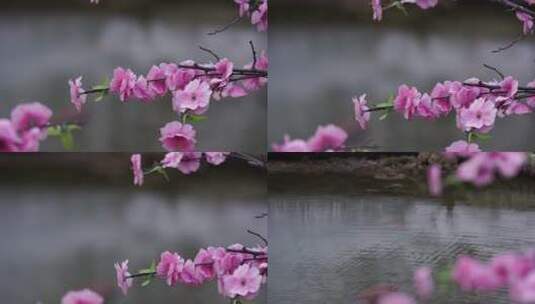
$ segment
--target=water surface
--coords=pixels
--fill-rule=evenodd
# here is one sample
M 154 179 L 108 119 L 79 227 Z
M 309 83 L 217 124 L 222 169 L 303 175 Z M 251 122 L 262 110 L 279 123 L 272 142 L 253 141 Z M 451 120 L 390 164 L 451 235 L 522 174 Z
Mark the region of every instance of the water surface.
M 494 200 L 501 200 L 501 204 L 488 202 L 492 193 L 467 195 L 467 200 L 444 201 L 427 198 L 415 187 L 411 194 L 398 194 L 383 185 L 394 182 L 378 181 L 366 181 L 356 182 L 345 176 L 292 176 L 295 185 L 273 182 L 278 176 L 270 178 L 270 211 L 269 232 L 271 237 L 270 256 L 269 301 L 275 303 L 357 303 L 357 294 L 378 283 L 388 283 L 396 285 L 403 291 L 412 292 L 412 272 L 419 266 L 427 265 L 441 270 L 452 264 L 459 255 L 468 254 L 484 259 L 506 250 L 521 250 L 535 245 L 535 234 L 526 228 L 535 225 L 535 194 L 526 186 L 534 183 L 510 187 L 510 191 L 501 188 L 499 196 L 494 196 Z M 434 301 L 444 303 L 508 303 L 507 296 L 501 293 L 482 298 L 462 296 L 457 290 L 453 289 L 437 296 Z M 317 185 L 307 189 L 303 185 Z

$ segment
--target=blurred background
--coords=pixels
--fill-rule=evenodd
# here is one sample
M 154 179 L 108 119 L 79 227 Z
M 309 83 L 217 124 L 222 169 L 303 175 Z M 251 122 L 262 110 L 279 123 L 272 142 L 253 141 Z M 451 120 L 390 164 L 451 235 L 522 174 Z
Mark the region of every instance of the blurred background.
M 267 218 L 254 218 L 267 212 L 265 171 L 247 166 L 243 161 L 231 160 L 219 167 L 204 167 L 194 175 L 186 176 L 170 171 L 170 183 L 157 175 L 146 177 L 145 187 L 133 187 L 128 154 L 77 153 L 71 154 L 55 153 L 27 155 L 0 155 L 0 162 L 0 224 L 0 238 L 3 244 L 0 248 L 0 271 L 4 274 L 0 280 L 0 292 L 5 303 L 58 303 L 65 292 L 74 289 L 90 288 L 102 294 L 108 303 L 228 303 L 218 295 L 216 283 L 209 283 L 200 288 L 168 287 L 158 279 L 146 288 L 139 287 L 140 280 L 125 298 L 116 286 L 114 262 L 130 259 L 130 269 L 134 271 L 145 268 L 165 250 L 174 250 L 188 257 L 194 256 L 200 247 L 219 246 L 241 243 L 249 246 L 258 244 L 259 240 L 245 232 L 249 229 L 267 235 Z M 147 166 L 154 160 L 160 159 L 163 155 L 144 155 L 144 162 Z M 265 287 L 254 303 L 266 303 Z
M 460 1 L 442 1 L 438 8 L 426 11 L 408 5 L 409 17 L 398 10 L 386 11 L 382 23 L 373 22 L 369 0 L 310 0 L 271 0 L 270 5 L 270 33 L 271 79 L 268 114 L 268 142 L 281 141 L 285 133 L 298 138 L 308 138 L 320 124 L 336 123 L 350 133 L 349 146 L 370 146 L 381 151 L 440 151 L 455 140 L 462 139 L 463 134 L 457 130 L 453 119 L 430 122 L 419 120 L 407 122 L 399 115 L 392 115 L 384 121 L 379 121 L 379 115 L 374 115 L 369 129 L 363 132 L 354 120 L 352 97 L 366 93 L 371 104 L 382 102 L 397 91 L 398 86 L 404 83 L 416 86 L 423 91 L 429 91 L 437 81 L 463 80 L 473 76 L 489 81 L 497 77 L 495 73 L 484 68 L 483 64 L 494 66 L 506 74 L 515 76 L 524 84 L 535 79 L 534 37 L 530 36 L 509 50 L 496 54 L 490 52 L 507 44 L 518 37 L 522 29 L 521 24 L 510 11 L 492 1 L 482 0 Z M 535 147 L 531 131 L 535 125 L 533 114 L 498 120 L 490 141 L 481 144 L 485 149 L 526 151 Z
M 91 5 L 89 0 L 24 1 L 8 0 L 0 2 L 0 64 L 2 68 L 0 72 L 0 117 L 7 117 L 14 106 L 22 102 L 39 101 L 53 109 L 57 121 L 85 120 L 84 129 L 75 135 L 78 151 L 162 151 L 158 140 L 160 127 L 176 118 L 171 106 L 170 98 L 160 99 L 150 104 L 135 102 L 123 104 L 117 98 L 109 96 L 99 103 L 89 102 L 80 118 L 69 101 L 68 79 L 83 75 L 85 87 L 100 84 L 105 77 L 111 77 L 113 69 L 118 66 L 128 67 L 139 73 L 146 74 L 152 65 L 165 61 L 179 61 L 190 59 L 206 62 L 214 60 L 211 56 L 199 50 L 199 46 L 206 47 L 234 61 L 241 67 L 252 60 L 248 42 L 252 39 L 258 50 L 267 49 L 267 35 L 259 32 L 246 20 L 215 36 L 206 34 L 228 23 L 237 15 L 237 9 L 233 1 L 135 0 L 104 0 L 98 5 Z M 198 149 L 205 151 L 240 151 L 254 153 L 265 152 L 267 90 L 263 89 L 246 97 L 213 102 L 207 115 L 209 119 L 198 124 Z M 62 147 L 54 138 L 46 141 L 43 151 L 63 151 Z M 226 130 L 223 137 L 220 130 Z
M 466 254 L 485 260 L 503 251 L 531 249 L 535 243 L 535 233 L 525 228 L 535 225 L 535 197 L 534 178 L 527 176 L 504 182 L 497 182 L 478 191 L 471 187 L 450 187 L 445 190 L 445 196 L 439 199 L 428 197 L 424 170 L 419 169 L 420 160 L 412 156 L 372 155 L 365 153 L 341 156 L 330 154 L 321 158 L 270 158 L 269 197 L 270 269 L 268 297 L 270 302 L 281 304 L 302 303 L 358 303 L 357 295 L 376 284 L 391 284 L 403 291 L 413 293 L 412 278 L 414 270 L 420 266 L 431 266 L 437 276 L 452 265 L 459 255 Z M 430 303 L 509 303 L 507 292 L 492 293 L 485 297 L 469 296 L 452 287 L 438 290 Z

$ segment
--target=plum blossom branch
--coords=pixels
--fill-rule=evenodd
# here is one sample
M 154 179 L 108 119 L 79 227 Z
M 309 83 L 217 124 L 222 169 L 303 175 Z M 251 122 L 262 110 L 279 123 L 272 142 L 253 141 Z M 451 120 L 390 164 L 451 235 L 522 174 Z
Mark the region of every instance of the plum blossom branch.
M 177 113 L 178 117 L 176 121 L 170 122 L 160 129 L 160 140 L 162 147 L 168 151 L 195 151 L 197 132 L 192 124 L 207 119 L 203 115 L 208 110 L 212 99 L 219 100 L 225 98 L 236 98 L 245 96 L 264 87 L 268 81 L 268 58 L 264 50 L 257 59 L 254 51 L 252 62 L 243 66 L 243 68 L 235 68 L 235 64 L 227 58 L 219 59 L 217 63 L 200 64 L 190 60 L 179 63 L 162 63 L 157 66 L 153 66 L 145 76 L 139 76 L 129 69 L 119 67 L 114 70 L 112 80 L 87 90 L 82 87 L 82 76 L 69 81 L 71 101 L 79 112 L 87 101 L 88 95 L 97 94 L 97 101 L 101 100 L 106 94 L 116 94 L 122 102 L 127 102 L 135 99 L 145 103 L 149 103 L 169 94 L 172 98 L 172 110 Z M 219 58 L 213 51 L 203 48 L 202 49 Z M 250 45 L 255 49 L 251 41 Z
M 134 179 L 134 184 L 138 186 L 142 186 L 144 182 L 144 177 L 156 173 L 163 175 L 168 180 L 169 178 L 166 169 L 175 169 L 183 174 L 187 175 L 195 173 L 200 169 L 203 158 L 209 164 L 213 166 L 218 166 L 222 164 L 230 157 L 247 161 L 248 164 L 258 167 L 265 167 L 265 162 L 254 156 L 242 153 L 216 152 L 170 152 L 166 154 L 162 160 L 151 167 L 147 169 L 143 169 L 142 164 L 142 158 L 141 154 L 133 154 L 131 157 L 131 166 Z
M 122 290 L 123 294 L 127 295 L 128 291 L 133 285 L 133 279 L 146 278 L 141 286 L 146 286 L 155 278 L 164 280 L 168 286 L 173 287 L 179 284 L 195 287 L 214 280 L 218 282 L 218 290 L 221 295 L 227 298 L 234 299 L 244 298 L 249 299 L 255 298 L 263 284 L 267 282 L 268 268 L 268 248 L 260 246 L 252 248 L 246 247 L 240 244 L 235 244 L 226 248 L 220 247 L 211 247 L 200 249 L 194 259 L 185 259 L 175 252 L 167 251 L 163 252 L 158 263 L 153 262 L 150 267 L 133 274 L 128 273 L 128 260 L 121 263 L 116 263 L 115 267 L 118 287 Z
M 508 75 L 500 81 L 484 82 L 474 77 L 463 82 L 455 81 L 447 81 L 436 84 L 430 93 L 420 93 L 417 88 L 403 84 L 399 88 L 396 96 L 383 103 L 373 106 L 369 106 L 365 95 L 353 98 L 355 118 L 360 128 L 366 129 L 370 120 L 372 112 L 384 111 L 383 119 L 393 111 L 402 114 L 405 119 L 410 120 L 416 118 L 421 118 L 432 121 L 455 113 L 457 127 L 467 135 L 468 143 L 472 143 L 474 139 L 484 140 L 490 138 L 487 134 L 494 128 L 497 118 L 501 118 L 532 113 L 535 109 L 535 81 L 529 83 L 525 86 L 520 86 L 519 81 Z M 503 77 L 502 73 L 495 68 L 486 65 Z
M 514 178 L 520 173 L 527 162 L 529 154 L 520 152 L 481 152 L 476 145 L 460 141 L 447 148 L 444 154 L 446 158 L 451 159 L 458 160 L 459 164 L 456 170 L 447 178 L 443 179 L 441 166 L 437 164 L 432 164 L 428 169 L 427 179 L 429 191 L 431 195 L 436 196 L 442 195 L 444 186 L 462 183 L 468 183 L 478 187 L 486 186 L 495 181 L 497 177 L 508 179 Z
M 40 148 L 40 143 L 48 138 L 48 136 L 58 136 L 67 150 L 71 150 L 74 146 L 74 140 L 71 132 L 80 129 L 81 123 L 69 122 L 53 123 L 51 120 L 53 113 L 51 109 L 39 102 L 34 102 L 20 104 L 11 111 L 11 118 L 0 119 L 0 152 L 38 152 Z
M 193 259 L 185 259 L 176 252 L 166 251 L 161 254 L 157 264 L 154 260 L 148 268 L 141 270 L 134 274 L 129 273 L 129 260 L 114 264 L 117 285 L 125 296 L 133 285 L 135 279 L 145 279 L 140 286 L 146 287 L 155 279 L 161 279 L 170 287 L 174 287 L 180 284 L 190 287 L 197 287 L 212 281 L 217 281 L 218 291 L 223 297 L 232 299 L 234 303 L 240 303 L 241 298 L 251 300 L 255 298 L 263 285 L 267 283 L 268 269 L 268 247 L 259 246 L 253 247 L 246 247 L 240 244 L 235 244 L 226 248 L 222 247 L 215 247 L 201 248 Z M 89 289 L 70 291 L 62 298 L 61 304 L 104 304 L 104 299 L 99 294 Z
M 233 0 L 238 6 L 238 15 L 231 21 L 225 25 L 220 28 L 208 33 L 208 35 L 215 35 L 223 32 L 227 30 L 245 18 L 250 18 L 251 24 L 255 25 L 259 32 L 265 32 L 268 28 L 268 0 Z

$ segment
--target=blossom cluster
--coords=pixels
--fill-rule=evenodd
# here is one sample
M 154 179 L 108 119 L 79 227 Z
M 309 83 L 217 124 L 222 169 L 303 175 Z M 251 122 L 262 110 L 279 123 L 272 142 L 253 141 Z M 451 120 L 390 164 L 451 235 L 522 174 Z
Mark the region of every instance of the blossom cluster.
M 216 166 L 220 165 L 225 162 L 226 158 L 231 153 L 225 152 L 168 152 L 159 165 L 146 172 L 143 171 L 142 164 L 142 158 L 140 154 L 135 154 L 131 156 L 131 166 L 134 177 L 134 184 L 139 186 L 143 185 L 145 175 L 160 171 L 167 168 L 171 168 L 176 169 L 183 174 L 189 175 L 199 170 L 203 156 L 207 163 Z
M 332 124 L 324 126 L 319 126 L 314 135 L 307 140 L 299 139 L 291 139 L 289 135 L 285 135 L 284 142 L 280 144 L 275 143 L 271 146 L 274 152 L 327 152 L 339 150 L 343 148 L 348 136 L 346 132 L 339 127 Z
M 117 283 L 119 287 L 125 295 L 132 286 L 134 277 L 154 276 L 165 281 L 168 286 L 173 287 L 179 284 L 194 287 L 213 281 L 217 281 L 218 291 L 222 296 L 233 299 L 239 297 L 250 300 L 256 297 L 262 285 L 266 283 L 268 272 L 268 246 L 258 246 L 251 248 L 246 247 L 240 244 L 236 244 L 226 248 L 222 247 L 211 247 L 200 249 L 194 259 L 184 259 L 179 253 L 167 251 L 161 253 L 160 260 L 151 271 L 143 271 L 133 277 L 128 271 L 128 261 L 115 264 Z
M 248 300 L 254 299 L 260 290 L 261 286 L 267 282 L 268 270 L 268 246 L 246 247 L 240 244 L 235 244 L 226 248 L 222 247 L 201 248 L 193 259 L 185 259 L 176 252 L 166 251 L 161 254 L 158 263 L 133 275 L 129 271 L 128 260 L 114 264 L 117 284 L 123 294 L 127 295 L 128 291 L 133 285 L 134 278 L 146 278 L 151 279 L 155 277 L 164 281 L 169 287 L 174 287 L 180 284 L 191 287 L 197 287 L 209 282 L 216 281 L 219 293 L 224 297 L 233 299 L 242 298 Z M 103 296 L 89 289 L 67 292 L 62 299 L 61 304 L 104 304 Z
M 435 85 L 430 93 L 420 93 L 417 88 L 404 84 L 400 86 L 394 99 L 389 103 L 373 108 L 368 105 L 365 95 L 353 99 L 356 120 L 361 128 L 367 128 L 370 117 L 370 112 L 383 110 L 388 111 L 393 109 L 408 120 L 419 118 L 431 120 L 447 116 L 451 113 L 455 114 L 457 128 L 469 135 L 470 141 L 472 134 L 476 136 L 490 132 L 495 125 L 496 119 L 516 115 L 532 113 L 535 108 L 535 81 L 529 83 L 524 87 L 519 87 L 519 81 L 509 76 L 500 81 L 484 82 L 474 77 L 463 82 L 455 81 L 446 81 Z
M 417 5 L 420 9 L 426 10 L 434 7 L 438 5 L 438 0 L 397 0 L 393 1 L 389 6 L 384 7 L 381 0 L 371 0 L 371 4 L 373 11 L 373 19 L 377 21 L 381 21 L 383 17 L 383 11 L 390 8 L 395 7 L 402 8 L 406 4 L 413 4 Z M 516 18 L 522 23 L 523 27 L 523 33 L 527 35 L 533 32 L 535 12 L 531 11 L 528 7 L 522 6 L 524 5 L 514 3 L 513 5 L 504 2 L 504 4 L 509 7 L 515 11 Z M 533 0 L 522 0 L 523 4 L 527 6 L 534 5 L 535 1 Z
M 46 106 L 38 102 L 20 104 L 11 111 L 10 119 L 4 118 L 0 120 L 0 152 L 35 152 L 39 150 L 40 142 L 46 139 L 48 128 L 52 115 L 52 111 Z
M 524 252 L 508 252 L 497 255 L 493 257 L 486 263 L 469 256 L 461 256 L 457 258 L 456 262 L 451 271 L 451 276 L 449 280 L 459 286 L 462 291 L 467 292 L 474 292 L 479 294 L 495 292 L 501 289 L 507 289 L 510 300 L 515 303 L 535 303 L 535 250 L 528 250 Z M 414 274 L 413 285 L 418 299 L 422 301 L 429 301 L 436 289 L 432 269 L 428 267 L 420 267 Z M 417 304 L 416 298 L 407 293 L 397 291 L 393 292 L 383 288 L 376 291 L 373 297 L 377 299 L 376 303 L 383 304 Z
M 465 144 L 459 144 L 457 150 L 451 149 L 445 153 L 447 157 L 460 157 L 464 159 L 457 168 L 455 172 L 455 176 L 458 181 L 470 183 L 478 187 L 480 187 L 491 184 L 498 176 L 508 179 L 517 176 L 521 171 L 527 160 L 527 154 L 519 152 L 474 152 Z M 428 185 L 431 194 L 437 196 L 441 195 L 443 186 L 441 167 L 435 164 L 428 168 Z
M 87 95 L 94 93 L 112 93 L 117 95 L 122 102 L 127 102 L 134 99 L 149 103 L 168 94 L 172 95 L 172 108 L 181 120 L 168 123 L 160 131 L 161 135 L 160 141 L 165 149 L 169 151 L 194 151 L 196 142 L 196 132 L 193 126 L 187 122 L 189 118 L 204 114 L 208 109 L 212 99 L 219 100 L 226 97 L 242 97 L 265 86 L 267 82 L 268 60 L 266 53 L 262 52 L 258 59 L 254 53 L 254 60 L 242 69 L 235 68 L 235 64 L 226 58 L 220 59 L 217 63 L 199 64 L 189 60 L 179 64 L 171 63 L 162 63 L 151 68 L 146 75 L 136 75 L 132 70 L 119 67 L 115 69 L 109 85 L 97 86 L 90 90 L 84 90 L 82 84 L 82 76 L 69 81 L 71 101 L 79 112 L 87 101 Z
M 233 0 L 238 5 L 239 9 L 239 14 L 240 18 L 246 17 L 250 18 L 251 23 L 256 26 L 258 31 L 263 32 L 268 29 L 268 0 Z

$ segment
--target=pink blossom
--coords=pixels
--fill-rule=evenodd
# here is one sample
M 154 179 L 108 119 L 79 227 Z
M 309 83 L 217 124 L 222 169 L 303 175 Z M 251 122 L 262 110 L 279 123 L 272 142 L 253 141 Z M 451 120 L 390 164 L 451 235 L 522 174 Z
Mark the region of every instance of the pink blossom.
M 483 186 L 492 183 L 494 180 L 494 165 L 490 162 L 488 162 L 485 153 L 478 153 L 473 156 L 468 160 L 462 163 L 458 168 L 456 174 L 458 178 L 462 181 L 467 182 L 471 182 L 477 186 Z
M 135 154 L 131 156 L 131 159 L 132 171 L 134 175 L 134 184 L 140 186 L 144 185 L 143 184 L 144 178 L 144 174 L 141 165 L 141 155 L 139 154 Z
M 38 152 L 40 145 L 40 141 L 46 138 L 46 131 L 36 127 L 24 132 L 20 135 L 21 141 L 18 147 L 19 152 Z
M 184 264 L 181 274 L 180 279 L 181 282 L 188 285 L 193 285 L 193 286 L 201 284 L 203 281 L 203 276 L 198 272 L 194 262 L 192 260 L 188 259 Z
M 530 15 L 526 13 L 521 11 L 517 11 L 516 14 L 517 19 L 521 21 L 523 24 L 523 31 L 525 35 L 526 35 L 530 34 L 533 30 L 534 24 L 533 17 Z
M 249 0 L 234 0 L 235 3 L 238 4 L 239 8 L 239 16 L 242 17 L 248 14 L 250 9 Z
M 531 272 L 528 276 L 523 279 L 519 280 L 514 283 L 510 289 L 510 298 L 514 301 L 518 303 L 535 303 L 535 272 Z
M 139 77 L 136 82 L 132 92 L 133 96 L 138 99 L 142 101 L 147 102 L 153 100 L 155 97 L 155 93 L 150 89 L 149 84 L 146 79 L 142 76 L 139 76 Z
M 208 107 L 212 93 L 210 86 L 208 83 L 199 79 L 195 79 L 186 85 L 184 89 L 176 91 L 173 96 L 173 110 L 178 113 L 182 113 L 188 110 L 203 112 Z
M 160 96 L 164 96 L 167 92 L 168 88 L 166 83 L 167 79 L 165 64 L 161 64 L 160 66 L 152 66 L 148 73 L 146 78 L 148 82 L 148 86 L 151 92 L 155 95 Z
M 244 257 L 242 254 L 230 252 L 225 252 L 225 254 L 218 259 L 217 258 L 215 263 L 214 268 L 219 276 L 227 274 L 231 274 L 237 268 L 242 264 Z M 239 248 L 232 245 L 230 249 L 237 249 Z
M 366 94 L 364 94 L 359 97 L 354 97 L 353 100 L 355 112 L 355 118 L 359 125 L 362 129 L 366 129 L 368 125 L 370 119 L 370 115 L 369 108 L 367 105 Z
M 420 117 L 431 120 L 439 117 L 441 113 L 441 108 L 437 107 L 436 103 L 432 100 L 431 95 L 430 97 L 427 93 L 422 95 L 419 102 L 416 110 L 419 117 Z
M 207 162 L 213 165 L 219 165 L 225 162 L 227 155 L 229 155 L 229 153 L 221 152 L 205 152 L 205 157 Z
M 184 154 L 183 152 L 170 152 L 166 154 L 164 158 L 161 162 L 163 167 L 166 168 L 178 168 L 183 158 Z
M 76 291 L 71 291 L 64 295 L 62 299 L 61 304 L 103 304 L 104 302 L 103 298 L 100 295 L 93 291 L 88 289 Z
M 456 109 L 460 109 L 468 107 L 480 96 L 481 92 L 480 88 L 476 87 L 471 87 L 463 86 L 457 91 L 451 95 L 451 102 L 452 106 Z
M 33 102 L 19 105 L 11 111 L 11 119 L 13 126 L 18 132 L 22 132 L 27 131 L 35 127 L 39 128 L 43 128 L 47 126 L 52 115 L 52 112 L 49 108 L 38 102 Z M 46 132 L 44 136 L 46 137 Z
M 377 303 L 380 304 L 416 304 L 416 302 L 413 298 L 408 295 L 404 293 L 398 292 L 394 292 L 386 294 L 380 297 Z
M 495 107 L 493 102 L 489 100 L 485 100 L 484 98 L 479 98 L 472 103 L 469 107 L 465 109 L 461 109 L 459 117 L 459 121 L 460 125 L 464 130 L 469 131 L 473 129 L 480 129 L 486 127 L 492 127 L 495 121 L 497 113 L 497 109 Z
M 437 83 L 433 89 L 431 93 L 431 98 L 434 102 L 434 106 L 437 112 L 441 115 L 446 115 L 452 110 L 452 105 L 450 101 L 451 95 L 457 92 L 462 86 L 462 84 L 458 82 L 453 82 L 447 81 L 443 83 Z
M 511 178 L 518 175 L 524 163 L 526 162 L 527 158 L 526 154 L 521 152 L 490 152 L 485 154 L 488 161 L 493 163 L 496 167 L 499 172 L 502 176 L 507 178 Z
M 200 166 L 200 162 L 202 157 L 202 153 L 198 152 L 186 152 L 183 157 L 180 163 L 178 164 L 176 168 L 182 173 L 187 175 L 195 172 L 199 170 Z
M 266 85 L 268 81 L 268 77 L 254 77 L 256 78 L 247 79 L 242 81 L 243 87 L 249 91 L 254 91 L 259 89 Z M 256 62 L 255 66 L 253 68 L 253 63 L 248 64 L 243 67 L 246 69 L 256 69 L 262 71 L 268 71 L 269 61 L 267 55 L 263 50 Z
M 410 88 L 406 85 L 401 85 L 398 89 L 398 94 L 394 101 L 394 109 L 404 115 L 405 119 L 411 119 L 416 112 L 417 107 L 420 101 L 420 97 L 421 95 L 415 87 Z
M 434 196 L 440 196 L 442 193 L 443 187 L 442 182 L 441 169 L 440 165 L 434 164 L 435 165 L 431 165 L 428 169 L 427 176 L 428 185 L 430 194 Z
M 233 298 L 237 296 L 241 296 L 246 297 L 257 293 L 260 288 L 262 280 L 262 276 L 261 276 L 258 268 L 249 266 L 248 264 L 240 265 L 232 274 L 223 276 L 223 283 L 225 291 L 225 294 L 229 295 L 229 297 Z
M 331 124 L 326 126 L 319 126 L 317 129 L 315 134 L 308 140 L 307 144 L 311 152 L 324 152 L 330 150 L 334 150 L 342 148 L 348 136 L 346 132 L 342 129 L 336 126 Z
M 468 256 L 461 256 L 457 261 L 453 269 L 452 276 L 455 282 L 465 291 L 491 291 L 501 287 L 501 283 L 498 277 L 492 270 L 492 268 Z
M 223 98 L 230 97 L 236 98 L 245 96 L 248 94 L 246 90 L 240 85 L 238 85 L 234 83 L 226 83 L 221 89 L 221 87 L 217 90 L 214 91 L 213 97 L 215 100 L 219 100 Z
M 184 174 L 190 174 L 195 172 L 199 169 L 201 157 L 202 153 L 198 152 L 171 152 L 166 154 L 165 158 L 161 161 L 163 168 L 173 168 L 177 169 Z
M 525 255 L 512 253 L 505 253 L 497 256 L 492 259 L 490 263 L 490 266 L 495 274 L 499 279 L 503 285 L 508 284 L 512 284 L 516 282 L 521 279 L 524 279 L 535 267 L 533 259 L 532 259 Z
M 196 69 L 184 68 L 180 68 L 175 64 L 161 64 L 162 68 L 166 71 L 167 78 L 166 83 L 169 90 L 174 91 L 184 89 L 186 85 L 190 83 L 196 77 L 197 73 Z M 190 60 L 179 63 L 182 66 L 195 66 L 195 62 Z
M 133 94 L 137 79 L 136 75 L 129 69 L 125 69 L 121 67 L 119 67 L 114 70 L 112 79 L 110 83 L 110 92 L 114 93 L 119 94 L 120 100 L 124 102 L 128 100 Z
M 420 299 L 428 300 L 432 296 L 434 289 L 434 282 L 432 276 L 432 271 L 430 267 L 420 267 L 415 271 L 413 281 L 414 279 L 414 284 L 417 294 Z
M 372 0 L 371 3 L 373 11 L 373 20 L 377 21 L 381 21 L 383 16 L 383 11 L 382 7 L 381 0 Z
M 133 282 L 133 278 L 127 278 L 131 275 L 128 271 L 128 260 L 126 260 L 119 264 L 120 263 L 115 263 L 114 265 L 116 272 L 117 283 L 119 288 L 121 289 L 124 295 L 127 295 L 128 289 L 132 286 Z
M 452 156 L 469 157 L 473 155 L 478 152 L 482 152 L 481 151 L 478 145 L 474 143 L 467 143 L 469 142 L 463 140 L 459 140 L 454 142 L 449 146 L 445 150 L 448 156 Z
M 215 278 L 215 272 L 214 265 L 215 261 L 214 256 L 218 249 L 211 247 L 207 249 L 200 249 L 196 256 L 194 260 L 195 265 L 197 265 L 197 271 L 199 276 L 204 280 L 210 280 Z M 223 253 L 224 255 L 224 250 Z
M 280 144 L 273 144 L 272 148 L 274 152 L 311 152 L 307 142 L 305 140 L 299 139 L 292 140 L 289 136 L 290 135 L 285 135 L 283 144 L 278 145 Z
M 435 7 L 438 3 L 438 0 L 416 0 L 415 2 L 420 8 L 425 10 L 428 9 Z
M 512 98 L 518 92 L 519 82 L 512 77 L 508 75 L 500 84 L 500 90 L 505 97 Z
M 181 274 L 184 268 L 184 259 L 180 257 L 177 253 L 173 253 L 166 251 L 161 254 L 160 261 L 157 266 L 156 271 L 157 275 L 162 278 L 167 280 L 166 281 L 169 286 L 174 286 L 181 278 Z
M 6 119 L 0 119 L 0 152 L 18 152 L 18 145 L 22 142 L 18 135 L 10 120 Z
M 224 58 L 217 62 L 214 67 L 215 71 L 218 75 L 218 80 L 222 82 L 228 82 L 229 79 L 233 72 L 234 65 L 229 59 L 225 58 Z
M 263 32 L 267 30 L 268 28 L 268 5 L 267 0 L 264 0 L 252 14 L 251 17 L 251 24 L 256 25 L 258 32 Z
M 82 106 L 86 103 L 87 99 L 87 95 L 83 94 L 85 91 L 82 87 L 82 78 L 81 76 L 73 80 L 69 80 L 70 92 L 70 98 L 72 105 L 73 103 L 78 112 L 81 112 L 82 108 Z
M 175 121 L 166 124 L 160 131 L 161 136 L 159 140 L 164 148 L 169 151 L 181 151 L 181 152 L 194 150 L 196 142 L 196 132 L 192 125 L 187 124 L 183 124 L 177 121 Z

